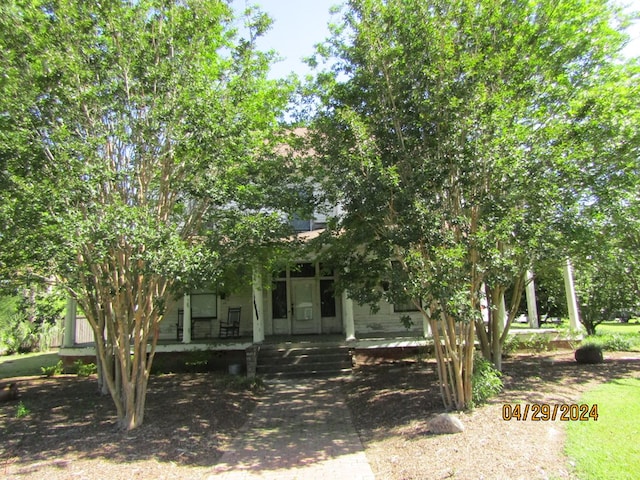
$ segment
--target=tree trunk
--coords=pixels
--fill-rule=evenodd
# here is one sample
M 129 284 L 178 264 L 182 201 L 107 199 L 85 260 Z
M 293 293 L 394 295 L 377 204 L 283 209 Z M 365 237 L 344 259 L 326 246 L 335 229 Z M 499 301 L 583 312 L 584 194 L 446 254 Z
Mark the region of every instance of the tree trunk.
M 456 321 L 451 315 L 442 314 L 438 319 L 428 316 L 428 320 L 431 328 L 434 340 L 434 351 L 436 357 L 440 388 L 444 406 L 448 410 L 465 410 L 470 406 L 472 399 L 472 387 L 471 380 L 473 369 L 473 359 L 475 330 L 473 322 Z
M 491 340 L 491 360 L 494 366 L 497 370 L 501 371 L 502 359 L 502 334 L 505 324 L 506 314 L 504 300 L 504 289 L 498 289 L 492 297 L 492 312 L 496 313 L 492 317 L 492 321 L 491 325 L 492 329 Z
M 94 297 L 83 301 L 83 309 L 94 332 L 99 389 L 110 394 L 115 405 L 119 428 L 130 430 L 138 427 L 143 423 L 148 381 L 158 339 L 160 315 L 158 305 L 161 304 L 166 290 L 164 282 L 156 283 L 149 280 L 147 284 L 139 284 L 137 289 L 121 289 L 123 295 L 113 295 L 113 290 L 106 288 L 94 288 Z M 133 297 L 134 290 L 138 294 Z
M 101 395 L 109 395 L 109 389 L 106 377 L 113 368 L 113 356 L 112 354 L 113 350 L 112 346 L 107 343 L 105 346 L 105 350 L 104 355 L 99 354 L 98 348 L 96 347 L 96 362 L 97 372 L 98 390 Z M 94 334 L 94 341 L 97 346 L 99 341 L 105 338 L 104 321 L 101 321 L 98 328 L 99 334 Z
M 492 362 L 496 369 L 501 370 L 503 345 L 506 341 L 511 322 L 519 308 L 520 300 L 526 284 L 526 278 L 524 273 L 516 277 L 513 287 L 513 292 L 511 304 L 507 312 L 504 298 L 506 289 L 505 285 L 492 288 L 485 286 L 485 294 L 488 305 L 488 314 L 489 320 L 486 328 L 482 319 L 476 321 L 478 328 L 478 339 L 480 344 L 483 357 Z

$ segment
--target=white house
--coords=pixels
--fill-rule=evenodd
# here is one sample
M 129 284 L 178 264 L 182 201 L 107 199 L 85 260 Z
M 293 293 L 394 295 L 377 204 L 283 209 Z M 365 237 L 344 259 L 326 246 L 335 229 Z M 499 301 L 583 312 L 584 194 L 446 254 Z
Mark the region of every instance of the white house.
M 288 339 L 292 341 L 303 337 L 345 342 L 355 348 L 388 348 L 425 345 L 430 337 L 429 324 L 412 305 L 395 305 L 383 301 L 374 313 L 368 305 L 361 306 L 349 298 L 348 291 L 335 295 L 334 288 L 337 273 L 311 258 L 301 258 L 298 262 L 275 275 L 258 270 L 253 271 L 253 285 L 235 292 L 196 291 L 188 292 L 168 305 L 162 320 L 157 353 L 199 351 L 255 351 L 255 346 Z M 82 316 L 77 314 L 75 305 L 70 301 L 66 317 L 64 342 L 59 355 L 70 358 L 93 355 L 91 331 Z M 302 240 L 310 240 L 318 236 L 326 225 L 327 216 L 340 215 L 339 206 L 315 215 L 311 220 L 294 219 L 292 223 Z M 577 329 L 578 323 L 570 265 L 566 266 L 565 275 L 572 325 Z M 537 328 L 533 288 L 527 288 L 530 326 Z M 236 329 L 224 328 L 231 316 L 239 316 L 239 324 Z M 407 329 L 401 318 L 411 317 L 411 326 Z

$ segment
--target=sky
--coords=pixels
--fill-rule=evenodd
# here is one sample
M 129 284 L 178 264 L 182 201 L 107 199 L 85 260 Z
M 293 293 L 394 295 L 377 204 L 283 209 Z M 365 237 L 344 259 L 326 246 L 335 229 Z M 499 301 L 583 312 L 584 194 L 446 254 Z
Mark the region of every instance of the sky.
M 331 19 L 329 11 L 331 6 L 342 3 L 341 0 L 233 0 L 234 9 L 242 11 L 248 5 L 258 4 L 263 11 L 267 12 L 274 21 L 271 30 L 259 41 L 259 45 L 262 50 L 276 50 L 284 60 L 273 65 L 270 78 L 284 78 L 292 71 L 303 77 L 312 70 L 303 62 L 302 58 L 313 54 L 315 44 L 319 43 L 329 36 L 328 24 Z M 635 56 L 640 56 L 640 21 L 636 23 L 629 31 L 633 39 L 624 52 L 628 57 Z M 619 0 L 623 3 L 631 3 L 635 0 Z
M 275 78 L 285 77 L 292 71 L 303 77 L 306 73 L 311 73 L 311 69 L 303 62 L 302 58 L 310 56 L 314 53 L 314 45 L 321 42 L 329 36 L 328 24 L 331 17 L 329 11 L 331 6 L 341 3 L 339 0 L 233 0 L 234 8 L 242 10 L 246 4 L 251 5 L 258 4 L 274 21 L 270 31 L 257 43 L 262 50 L 275 50 L 284 60 L 273 65 L 270 77 Z

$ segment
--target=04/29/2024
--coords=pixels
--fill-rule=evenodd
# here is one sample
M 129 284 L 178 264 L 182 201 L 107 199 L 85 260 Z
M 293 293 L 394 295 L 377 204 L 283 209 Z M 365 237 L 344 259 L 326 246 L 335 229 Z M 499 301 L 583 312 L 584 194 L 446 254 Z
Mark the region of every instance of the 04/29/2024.
M 502 418 L 506 421 L 513 420 L 524 421 L 528 420 L 533 421 L 555 421 L 556 419 L 562 421 L 597 421 L 598 417 L 598 404 L 549 404 L 545 403 L 521 404 L 513 404 L 505 403 L 502 408 Z

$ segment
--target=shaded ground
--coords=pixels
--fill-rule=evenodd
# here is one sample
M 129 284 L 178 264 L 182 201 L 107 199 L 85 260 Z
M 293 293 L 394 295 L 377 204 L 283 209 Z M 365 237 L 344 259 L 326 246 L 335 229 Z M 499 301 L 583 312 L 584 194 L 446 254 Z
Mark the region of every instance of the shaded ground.
M 433 364 L 366 367 L 340 382 L 353 420 L 377 479 L 430 479 L 451 478 L 468 479 L 571 478 L 571 465 L 562 453 L 565 422 L 502 421 L 502 404 L 507 403 L 572 403 L 586 390 L 597 383 L 624 376 L 640 376 L 640 354 L 609 354 L 605 364 L 578 367 L 568 351 L 537 356 L 523 355 L 505 362 L 505 392 L 488 405 L 461 416 L 467 429 L 460 435 L 434 436 L 427 432 L 426 421 L 431 413 L 440 411 L 441 403 Z M 127 433 L 116 430 L 111 399 L 97 396 L 95 380 L 66 376 L 50 379 L 33 378 L 20 380 L 21 400 L 30 413 L 24 418 L 16 418 L 17 402 L 0 403 L 0 477 L 23 479 L 55 479 L 207 478 L 215 472 L 223 452 L 227 449 L 260 398 L 249 392 L 221 388 L 219 378 L 207 373 L 154 376 L 150 383 L 145 423 L 140 429 Z
M 374 476 L 345 402 L 340 380 L 327 378 L 303 378 L 272 383 L 264 399 L 256 408 L 250 418 L 214 470 L 216 480 L 329 480 L 338 479 L 361 480 L 374 480 Z
M 116 429 L 113 403 L 109 397 L 98 396 L 95 379 L 84 379 L 73 376 L 64 376 L 51 379 L 28 379 L 20 382 L 21 401 L 30 412 L 25 418 L 15 418 L 17 402 L 0 404 L 0 423 L 3 436 L 0 448 L 0 477 L 17 478 L 46 478 L 50 479 L 89 478 L 129 479 L 200 478 L 209 472 L 257 402 L 257 398 L 249 391 L 234 391 L 216 384 L 216 378 L 210 374 L 157 375 L 150 379 L 145 422 L 142 427 L 131 432 L 123 432 Z

